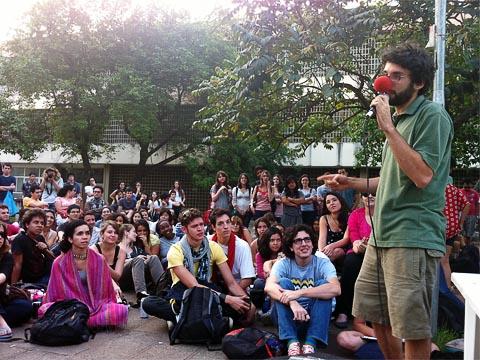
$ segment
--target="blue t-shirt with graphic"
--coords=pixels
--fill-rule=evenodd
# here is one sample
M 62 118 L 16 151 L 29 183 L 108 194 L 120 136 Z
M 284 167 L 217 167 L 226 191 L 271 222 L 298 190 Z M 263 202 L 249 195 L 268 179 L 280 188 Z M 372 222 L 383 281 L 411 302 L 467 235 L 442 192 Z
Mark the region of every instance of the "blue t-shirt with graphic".
M 326 280 L 337 277 L 335 268 L 329 259 L 312 255 L 312 259 L 309 264 L 304 267 L 298 266 L 294 259 L 284 258 L 276 262 L 272 267 L 271 274 L 275 276 L 279 279 L 284 278 L 290 279 L 294 285 L 295 290 L 315 287 L 315 282 L 322 279 Z M 311 300 L 308 298 L 300 298 L 296 300 L 305 308 Z

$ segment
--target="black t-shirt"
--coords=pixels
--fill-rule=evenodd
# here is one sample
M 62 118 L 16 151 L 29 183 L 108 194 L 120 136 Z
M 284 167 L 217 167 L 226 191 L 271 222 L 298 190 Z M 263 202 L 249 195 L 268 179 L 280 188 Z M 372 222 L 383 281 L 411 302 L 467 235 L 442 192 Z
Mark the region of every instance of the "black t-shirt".
M 12 244 L 12 255 L 23 254 L 23 262 L 20 277 L 23 282 L 32 282 L 34 283 L 40 280 L 45 275 L 49 275 L 52 261 L 46 258 L 42 251 L 36 247 L 36 243 L 24 233 L 20 233 L 14 240 Z M 44 238 L 41 234 L 36 240 L 40 242 L 46 243 Z
M 10 281 L 13 270 L 14 264 L 13 255 L 8 252 L 1 255 L 0 256 L 0 273 L 1 273 L 5 274 L 6 278 L 6 282 L 9 283 Z

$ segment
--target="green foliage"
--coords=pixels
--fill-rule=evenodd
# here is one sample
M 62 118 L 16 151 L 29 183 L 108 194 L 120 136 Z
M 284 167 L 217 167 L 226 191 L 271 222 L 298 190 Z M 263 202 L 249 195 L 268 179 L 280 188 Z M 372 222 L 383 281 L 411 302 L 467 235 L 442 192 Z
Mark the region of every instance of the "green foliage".
M 352 142 L 360 143 L 361 145 L 360 149 L 355 153 L 357 167 L 376 167 L 380 166 L 383 146 L 385 139 L 383 132 L 378 127 L 377 122 L 373 119 L 366 120 L 364 116 L 358 116 L 350 121 L 348 124 L 347 133 L 350 134 L 350 138 Z
M 269 144 L 274 147 L 291 143 L 291 155 L 299 154 L 311 144 L 325 143 L 333 131 L 340 131 L 357 141 L 363 139 L 363 117 L 374 94 L 371 81 L 381 72 L 381 64 L 368 68 L 365 64 L 376 58 L 384 47 L 411 40 L 426 45 L 428 38 L 428 27 L 434 23 L 434 0 L 359 2 L 353 8 L 351 2 L 334 0 L 235 0 L 237 7 L 232 13 L 245 15 L 245 20 L 236 20 L 232 27 L 234 40 L 237 44 L 238 54 L 234 61 L 217 70 L 215 75 L 202 83 L 197 92 L 207 97 L 209 103 L 200 112 L 201 119 L 195 123 L 196 127 L 210 133 L 212 142 L 221 141 L 227 136 L 234 136 L 238 139 Z M 453 152 L 462 158 L 461 162 L 465 167 L 479 161 L 478 126 L 478 39 L 478 7 L 471 2 L 448 2 L 446 98 L 447 107 L 455 122 L 456 137 Z M 368 163 L 377 165 L 383 138 L 376 128 L 374 122 L 367 124 L 372 141 Z M 360 45 L 366 45 L 365 51 L 358 55 L 356 51 Z M 359 153 L 359 159 L 363 163 L 364 155 Z
M 91 168 L 90 161 L 102 155 L 113 156 L 115 148 L 105 142 L 104 134 L 112 118 L 123 120 L 124 129 L 140 147 L 140 158 L 135 178 L 140 180 L 145 172 L 147 160 L 162 149 L 166 155 L 159 164 L 165 164 L 180 157 L 197 142 L 201 134 L 190 131 L 194 117 L 195 99 L 191 95 L 191 90 L 212 74 L 215 67 L 221 64 L 230 52 L 228 45 L 222 38 L 222 33 L 205 24 L 189 23 L 182 15 L 166 12 L 159 8 L 134 6 L 131 1 L 93 1 L 82 3 L 65 0 L 48 0 L 32 8 L 24 30 L 19 30 L 16 37 L 2 46 L 4 56 L 0 60 L 1 79 L 6 91 L 6 98 L 12 102 L 9 106 L 24 109 L 42 106 L 48 109 L 45 121 L 54 148 L 64 148 L 64 154 L 73 158 L 80 156 L 87 174 Z M 13 135 L 12 142 L 21 143 L 24 139 L 13 127 L 25 126 L 19 114 L 5 112 L 4 116 L 17 117 L 8 134 Z M 8 144 L 0 144 L 1 150 L 18 153 L 24 158 L 34 159 L 34 153 L 29 149 Z M 186 105 L 189 115 L 184 115 Z
M 45 112 L 35 111 L 19 111 L 12 109 L 9 101 L 0 96 L 0 139 L 1 149 L 7 153 L 14 154 L 22 154 L 22 158 L 28 161 L 33 161 L 36 157 L 38 151 L 48 141 L 48 135 Z
M 480 152 L 479 135 L 480 131 L 478 98 L 480 94 L 479 85 L 479 46 L 480 42 L 478 8 L 473 2 L 447 2 L 447 13 L 446 61 L 445 82 L 445 98 L 446 108 L 453 120 L 455 135 L 452 146 L 452 154 L 458 161 L 459 167 L 465 168 L 477 165 L 480 161 Z M 407 0 L 398 2 L 398 6 L 393 8 L 389 4 L 389 0 L 379 4 L 383 26 L 387 31 L 382 35 L 386 44 L 394 44 L 407 40 L 414 41 L 420 44 L 427 44 L 429 26 L 435 22 L 434 16 L 435 0 Z M 384 136 L 375 129 L 375 122 L 368 123 L 371 149 L 366 151 L 362 149 L 356 154 L 357 164 L 364 164 L 365 152 L 369 154 L 369 165 L 379 164 L 381 152 L 381 145 L 385 140 Z M 359 142 L 363 137 L 363 121 L 358 120 L 349 123 L 349 132 L 352 139 Z
M 183 22 L 179 15 L 162 12 L 159 8 L 152 12 L 160 15 L 151 18 L 152 8 L 147 11 L 137 11 L 123 25 L 123 32 L 115 42 L 125 44 L 117 59 L 117 68 L 112 77 L 111 90 L 114 95 L 112 102 L 111 113 L 113 117 L 122 119 L 125 130 L 131 138 L 137 142 L 140 148 L 140 159 L 135 178 L 140 179 L 144 175 L 147 160 L 161 149 L 167 148 L 173 155 L 156 165 L 163 165 L 189 151 L 201 140 L 203 134 L 191 130 L 194 119 L 193 111 L 183 112 L 183 108 L 198 109 L 193 100 L 202 101 L 191 97 L 191 90 L 199 84 L 201 80 L 211 75 L 215 66 L 220 65 L 230 51 L 226 42 L 219 37 L 219 33 L 214 33 L 208 25 Z
M 462 335 L 450 329 L 442 327 L 438 328 L 436 333 L 432 340 L 432 342 L 436 344 L 439 347 L 440 351 L 445 351 L 445 344 L 450 341 L 457 339 L 462 338 Z
M 209 103 L 200 113 L 202 119 L 195 124 L 198 128 L 212 132 L 212 141 L 220 140 L 229 132 L 238 138 L 267 143 L 274 147 L 286 144 L 295 138 L 292 154 L 298 154 L 310 145 L 321 142 L 333 131 L 344 128 L 348 121 L 367 107 L 372 94 L 370 77 L 363 74 L 360 58 L 353 56 L 354 47 L 363 43 L 377 31 L 378 23 L 372 15 L 376 11 L 362 7 L 346 9 L 347 1 L 238 1 L 238 7 L 247 13 L 247 19 L 232 26 L 239 50 L 236 61 L 221 69 L 217 69 L 216 75 L 201 85 L 197 93 L 207 94 Z M 345 115 L 339 120 L 339 114 Z
M 54 141 L 54 147 L 63 147 L 65 155 L 72 157 L 81 157 L 86 173 L 91 171 L 90 161 L 108 150 L 103 141 L 103 132 L 109 122 L 108 105 L 109 94 L 105 86 L 113 65 L 112 60 L 104 51 L 109 46 L 102 42 L 97 29 L 87 13 L 74 3 L 64 0 L 52 0 L 34 5 L 29 14 L 30 20 L 23 30 L 18 30 L 16 37 L 5 44 L 2 49 L 6 55 L 1 58 L 1 73 L 9 99 L 20 109 L 35 109 L 40 102 L 44 108 L 48 109 L 45 122 L 51 135 L 48 139 Z M 35 122 L 25 127 L 38 129 L 36 134 L 47 135 L 45 129 L 36 126 L 35 119 L 30 119 Z M 29 153 L 22 151 L 18 153 L 23 157 L 29 157 Z M 23 141 L 18 136 L 11 141 Z M 13 121 L 17 123 L 22 120 L 18 118 Z
M 209 189 L 216 179 L 216 173 L 219 169 L 225 171 L 229 176 L 229 185 L 236 186 L 239 174 L 243 172 L 247 173 L 249 177 L 251 186 L 255 180 L 253 169 L 256 165 L 261 165 L 273 175 L 284 164 L 290 164 L 291 159 L 287 153 L 287 149 L 283 147 L 274 151 L 267 145 L 262 145 L 246 142 L 240 142 L 232 138 L 219 142 L 209 146 L 200 147 L 196 152 L 191 153 L 184 157 L 187 170 L 192 175 L 192 179 L 196 187 L 204 189 Z

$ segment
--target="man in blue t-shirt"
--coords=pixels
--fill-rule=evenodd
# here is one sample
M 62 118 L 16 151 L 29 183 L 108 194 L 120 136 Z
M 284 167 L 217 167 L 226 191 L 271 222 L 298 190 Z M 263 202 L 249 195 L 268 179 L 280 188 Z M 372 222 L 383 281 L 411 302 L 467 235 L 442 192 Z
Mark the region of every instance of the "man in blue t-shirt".
M 0 203 L 3 203 L 8 191 L 10 191 L 12 194 L 16 187 L 16 178 L 13 176 L 11 176 L 12 165 L 9 163 L 4 163 L 2 169 L 3 173 L 0 177 Z
M 288 341 L 288 355 L 311 354 L 315 352 L 318 340 L 327 346 L 328 340 L 328 332 L 332 307 L 332 299 L 340 294 L 340 287 L 335 268 L 329 259 L 312 255 L 314 234 L 308 225 L 295 225 L 287 230 L 284 240 L 283 251 L 286 257 L 277 261 L 274 265 L 266 283 L 265 290 L 275 302 L 272 317 L 277 320 L 280 339 Z M 305 341 L 301 348 L 299 339 L 305 332 Z

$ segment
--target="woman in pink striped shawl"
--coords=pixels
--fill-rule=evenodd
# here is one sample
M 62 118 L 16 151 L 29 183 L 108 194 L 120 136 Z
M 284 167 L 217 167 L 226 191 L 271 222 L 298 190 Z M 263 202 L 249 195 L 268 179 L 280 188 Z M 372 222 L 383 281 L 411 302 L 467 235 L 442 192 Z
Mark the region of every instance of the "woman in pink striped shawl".
M 128 310 L 127 306 L 116 303 L 116 294 L 107 264 L 103 256 L 90 249 L 89 244 L 91 235 L 89 226 L 82 220 L 75 220 L 67 225 L 60 246 L 62 253 L 53 263 L 50 279 L 45 297 L 39 311 L 40 318 L 53 302 L 72 298 L 77 299 L 87 305 L 90 311 L 90 317 L 88 323 L 89 327 L 125 326 L 127 322 Z

